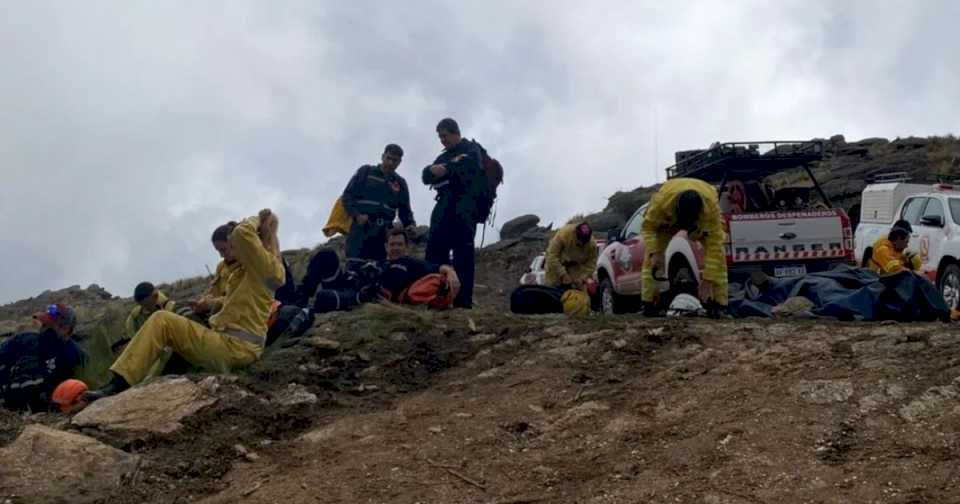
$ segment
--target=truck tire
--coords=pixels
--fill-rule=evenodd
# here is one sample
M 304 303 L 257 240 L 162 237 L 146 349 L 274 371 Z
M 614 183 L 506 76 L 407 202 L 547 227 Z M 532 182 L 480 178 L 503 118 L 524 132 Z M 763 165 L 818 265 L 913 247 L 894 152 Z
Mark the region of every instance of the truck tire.
M 698 283 L 692 269 L 685 258 L 679 258 L 671 261 L 670 286 L 671 293 L 675 295 L 677 294 L 684 293 L 696 296 L 698 293 Z
M 956 308 L 960 307 L 960 266 L 954 263 L 946 265 L 940 276 L 939 281 L 939 288 L 949 308 Z
M 602 314 L 607 315 L 619 314 L 624 313 L 624 303 L 620 295 L 615 292 L 612 286 L 612 281 L 608 278 L 604 278 L 601 282 L 598 289 L 597 296 L 599 300 L 599 310 Z

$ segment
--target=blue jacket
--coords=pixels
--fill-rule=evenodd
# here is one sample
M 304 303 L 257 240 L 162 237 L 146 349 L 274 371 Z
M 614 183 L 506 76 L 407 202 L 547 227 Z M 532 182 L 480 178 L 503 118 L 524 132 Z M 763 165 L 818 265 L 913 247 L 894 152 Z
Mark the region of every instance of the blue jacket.
M 40 332 L 27 332 L 18 334 L 0 343 L 0 406 L 13 410 L 48 411 L 52 392 L 63 381 L 73 377 L 75 372 L 86 360 L 86 355 L 73 340 L 64 340 L 52 328 Z

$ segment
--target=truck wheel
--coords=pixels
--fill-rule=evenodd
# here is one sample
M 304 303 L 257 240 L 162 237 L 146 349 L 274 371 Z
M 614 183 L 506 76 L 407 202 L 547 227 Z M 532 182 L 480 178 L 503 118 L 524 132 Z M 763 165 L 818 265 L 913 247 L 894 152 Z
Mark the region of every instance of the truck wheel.
M 611 280 L 605 277 L 600 283 L 598 295 L 600 308 L 600 312 L 606 315 L 610 315 L 623 313 L 623 302 L 618 294 L 613 289 Z
M 940 277 L 940 290 L 949 308 L 957 308 L 960 304 L 960 267 L 956 264 L 949 264 L 944 269 Z
M 670 278 L 670 287 L 671 291 L 674 295 L 684 293 L 697 296 L 698 292 L 698 283 L 690 267 L 684 259 L 677 263 L 677 267 L 674 271 Z

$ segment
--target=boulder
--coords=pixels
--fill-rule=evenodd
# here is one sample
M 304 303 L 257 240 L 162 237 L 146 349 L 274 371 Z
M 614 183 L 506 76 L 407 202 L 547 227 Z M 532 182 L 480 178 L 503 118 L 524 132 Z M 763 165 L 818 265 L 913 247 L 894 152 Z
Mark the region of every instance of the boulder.
M 536 228 L 528 230 L 522 234 L 521 239 L 523 241 L 542 241 L 549 240 L 553 236 L 553 232 L 547 228 Z
M 14 442 L 0 451 L 0 496 L 14 498 L 5 502 L 21 502 L 18 498 L 24 498 L 23 502 L 40 503 L 83 503 L 103 501 L 104 497 L 117 489 L 137 471 L 140 463 L 140 457 L 109 446 L 89 437 L 34 424 L 28 425 Z
M 90 427 L 109 432 L 136 438 L 154 435 L 168 435 L 179 431 L 183 426 L 182 421 L 216 402 L 217 399 L 209 395 L 205 390 L 186 378 L 179 377 L 161 379 L 145 385 L 134 387 L 117 395 L 101 399 L 93 403 L 74 417 L 72 423 L 79 427 Z
M 625 223 L 625 218 L 616 213 L 610 212 L 602 212 L 589 215 L 585 219 L 590 225 L 595 233 L 605 234 L 609 231 L 622 227 Z
M 611 213 L 616 214 L 625 220 L 629 218 L 635 211 L 648 201 L 659 188 L 658 184 L 650 187 L 640 187 L 628 192 L 618 191 L 608 199 L 607 207 L 604 209 L 604 213 Z
M 501 226 L 500 233 L 501 239 L 508 239 L 517 238 L 527 231 L 536 228 L 540 221 L 540 217 L 530 214 L 517 217 L 506 222 Z
M 329 353 L 334 353 L 338 352 L 342 345 L 339 342 L 326 338 L 318 336 L 303 339 L 303 343 L 322 352 Z
M 854 143 L 862 146 L 885 145 L 889 143 L 889 139 L 878 137 L 873 137 L 869 138 L 866 138 Z
M 284 389 L 277 393 L 273 399 L 276 404 L 285 407 L 294 407 L 304 405 L 316 404 L 319 398 L 302 385 L 295 383 L 291 383 Z
M 836 146 L 841 146 L 847 143 L 846 142 L 844 135 L 840 134 L 838 134 L 830 137 L 829 142 L 830 143 Z

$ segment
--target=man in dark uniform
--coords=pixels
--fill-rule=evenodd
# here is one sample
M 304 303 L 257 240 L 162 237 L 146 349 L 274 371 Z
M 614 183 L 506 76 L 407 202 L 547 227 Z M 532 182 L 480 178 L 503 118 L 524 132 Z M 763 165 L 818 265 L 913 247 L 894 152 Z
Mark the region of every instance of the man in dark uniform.
M 450 289 L 460 289 L 460 282 L 455 269 L 448 265 L 434 264 L 409 256 L 409 242 L 405 230 L 394 228 L 389 231 L 385 244 L 380 245 L 385 248 L 386 261 L 369 261 L 349 271 L 339 268 L 337 255 L 332 249 L 321 249 L 311 260 L 307 274 L 308 278 L 317 278 L 321 280 L 310 284 L 322 286 L 316 293 L 313 303 L 308 308 L 306 301 L 300 305 L 306 308 L 305 317 L 310 318 L 312 314 L 336 311 L 346 311 L 364 303 L 376 301 L 383 298 L 398 302 L 401 293 L 417 280 L 429 274 L 438 273 L 444 276 Z M 300 292 L 307 299 L 314 294 L 307 289 Z
M 436 130 L 444 150 L 434 162 L 423 170 L 422 181 L 437 190 L 436 203 L 431 216 L 430 231 L 425 254 L 427 262 L 438 264 L 451 264 L 460 277 L 461 288 L 454 302 L 454 307 L 471 308 L 475 273 L 475 251 L 474 244 L 478 215 L 475 193 L 476 182 L 482 174 L 482 154 L 477 144 L 462 138 L 458 124 L 452 118 L 444 118 L 437 126 Z
M 380 294 L 395 302 L 401 302 L 400 295 L 416 281 L 429 274 L 438 273 L 444 276 L 450 289 L 460 289 L 460 280 L 454 268 L 442 263 L 436 264 L 409 256 L 409 239 L 405 231 L 401 229 L 394 229 L 389 232 L 386 244 L 387 260 L 382 266 L 382 272 L 379 279 Z
M 385 259 L 384 243 L 387 229 L 392 226 L 398 212 L 401 223 L 406 227 L 414 226 L 415 222 L 410 206 L 408 186 L 404 178 L 395 173 L 402 160 L 403 151 L 398 145 L 388 144 L 382 154 L 381 163 L 376 166 L 366 165 L 359 168 L 348 184 L 342 196 L 344 208 L 353 220 L 346 242 L 346 255 L 348 269 L 370 260 L 381 261 Z
M 77 321 L 75 311 L 69 305 L 55 304 L 33 316 L 41 328 L 35 332 L 23 332 L 0 343 L 0 406 L 13 410 L 47 411 L 50 407 L 51 396 L 56 386 L 65 380 L 73 377 L 76 370 L 86 362 L 86 355 L 72 338 Z

